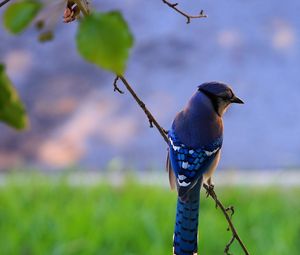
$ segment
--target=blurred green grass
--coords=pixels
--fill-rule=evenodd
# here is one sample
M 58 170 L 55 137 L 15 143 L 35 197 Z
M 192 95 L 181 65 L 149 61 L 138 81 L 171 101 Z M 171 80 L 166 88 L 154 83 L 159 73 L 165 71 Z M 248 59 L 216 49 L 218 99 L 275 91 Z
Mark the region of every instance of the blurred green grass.
M 58 255 L 85 254 L 122 255 L 166 255 L 171 254 L 173 228 L 175 212 L 176 194 L 167 188 L 156 186 L 144 186 L 134 181 L 129 180 L 119 187 L 114 187 L 105 183 L 100 183 L 96 185 L 69 185 L 67 177 L 51 177 L 40 174 L 10 176 L 0 187 L 0 255 L 18 254 L 31 255 L 49 254 Z M 300 188 L 241 188 L 217 188 L 216 190 L 224 204 L 235 206 L 234 222 L 240 234 L 251 254 L 278 255 L 293 255 L 300 254 Z M 226 231 L 227 226 L 223 216 L 215 207 L 214 202 L 210 199 L 206 199 L 202 191 L 201 209 L 200 214 L 199 255 L 212 255 L 223 254 L 224 247 L 230 238 L 230 233 Z M 239 246 L 235 242 L 231 249 L 234 255 L 243 254 Z

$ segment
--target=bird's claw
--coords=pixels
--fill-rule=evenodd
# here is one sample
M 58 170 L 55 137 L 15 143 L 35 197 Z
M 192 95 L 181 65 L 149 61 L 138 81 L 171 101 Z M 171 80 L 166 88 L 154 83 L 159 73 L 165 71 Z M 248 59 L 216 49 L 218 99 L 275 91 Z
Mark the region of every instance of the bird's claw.
M 206 189 L 206 197 L 212 196 L 211 197 L 213 198 L 216 203 L 216 209 L 218 208 L 217 197 L 214 191 L 214 187 L 216 187 L 212 184 L 204 184 L 204 185 Z
M 213 195 L 214 193 L 214 185 L 212 184 L 205 184 L 206 186 L 206 196 L 209 197 L 209 195 Z

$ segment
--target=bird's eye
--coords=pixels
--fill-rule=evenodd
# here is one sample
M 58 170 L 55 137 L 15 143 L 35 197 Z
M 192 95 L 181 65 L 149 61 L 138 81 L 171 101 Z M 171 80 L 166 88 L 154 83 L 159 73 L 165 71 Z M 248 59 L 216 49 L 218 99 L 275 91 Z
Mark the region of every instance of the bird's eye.
M 218 97 L 224 101 L 227 101 L 231 99 L 233 95 L 233 93 L 227 91 L 225 92 L 224 92 L 218 95 Z

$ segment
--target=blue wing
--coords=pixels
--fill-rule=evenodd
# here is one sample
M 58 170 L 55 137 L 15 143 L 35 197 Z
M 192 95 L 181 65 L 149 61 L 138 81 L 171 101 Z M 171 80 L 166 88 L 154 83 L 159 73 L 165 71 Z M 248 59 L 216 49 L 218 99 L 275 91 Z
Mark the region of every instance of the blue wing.
M 174 174 L 175 174 L 179 197 L 184 197 L 187 191 L 189 191 L 209 168 L 216 156 L 218 151 L 222 148 L 222 137 L 215 140 L 212 144 L 204 146 L 200 148 L 194 148 L 188 147 L 179 141 L 175 134 L 173 130 L 168 131 L 168 137 L 170 142 L 170 146 L 169 150 L 170 156 L 170 161 Z

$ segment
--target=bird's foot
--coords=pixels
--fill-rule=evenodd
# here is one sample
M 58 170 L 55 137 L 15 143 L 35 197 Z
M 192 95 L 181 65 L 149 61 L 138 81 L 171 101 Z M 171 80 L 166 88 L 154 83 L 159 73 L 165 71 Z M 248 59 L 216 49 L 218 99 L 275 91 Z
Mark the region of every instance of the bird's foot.
M 210 177 L 205 181 L 204 185 L 206 185 L 206 192 L 207 198 L 210 194 L 211 195 L 213 196 L 214 192 L 214 188 L 215 186 L 213 182 L 212 183 L 212 178 Z
M 206 197 L 207 197 L 211 196 L 215 201 L 216 203 L 216 208 L 218 208 L 217 197 L 216 192 L 215 194 L 214 187 L 215 187 L 214 184 L 207 185 L 209 184 L 205 183 L 204 182 L 204 186 L 206 190 Z
M 207 183 L 203 185 L 207 186 L 206 187 L 206 194 L 207 198 L 210 194 L 212 197 L 214 193 L 215 195 L 214 188 L 215 186 L 213 184 L 209 184 Z
M 206 194 L 207 198 L 208 196 L 213 194 L 214 192 L 214 185 L 207 185 L 208 189 L 207 187 Z

